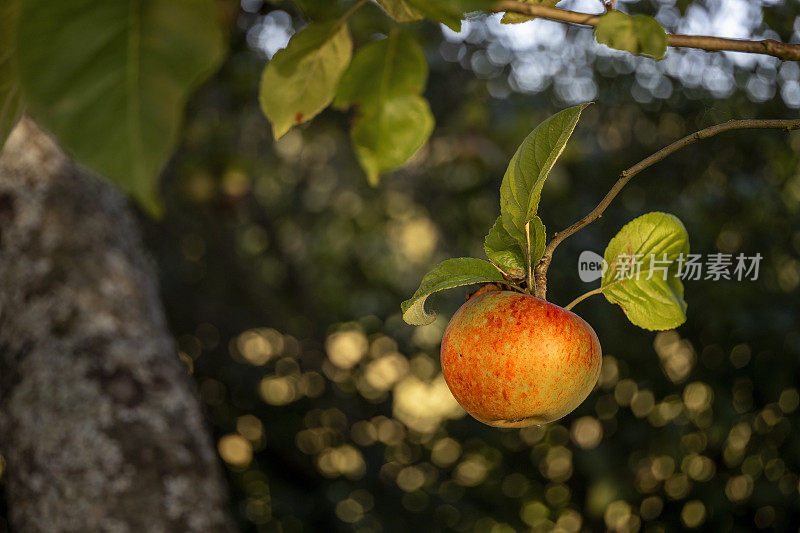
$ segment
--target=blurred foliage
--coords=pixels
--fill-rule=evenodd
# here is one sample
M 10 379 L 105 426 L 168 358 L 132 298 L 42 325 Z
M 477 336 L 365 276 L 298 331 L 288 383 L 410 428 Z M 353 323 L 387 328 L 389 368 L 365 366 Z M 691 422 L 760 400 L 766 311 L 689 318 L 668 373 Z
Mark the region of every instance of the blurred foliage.
M 426 94 L 438 123 L 433 136 L 408 167 L 386 176 L 378 189 L 367 186 L 348 141 L 348 115 L 331 109 L 275 142 L 256 102 L 259 76 L 279 37 L 304 25 L 292 4 L 244 0 L 229 58 L 221 71 L 192 102 L 182 146 L 168 168 L 163 186 L 168 211 L 163 221 L 141 220 L 159 269 L 165 306 L 183 358 L 197 381 L 230 482 L 233 511 L 243 531 L 550 531 L 665 531 L 688 527 L 722 531 L 786 530 L 800 522 L 800 394 L 800 167 L 800 134 L 770 131 L 729 133 L 693 145 L 634 178 L 601 219 L 563 243 L 550 269 L 548 297 L 562 306 L 589 288 L 576 275 L 581 250 L 600 252 L 622 224 L 647 211 L 673 212 L 686 224 L 693 253 L 761 253 L 764 258 L 758 281 L 685 281 L 688 321 L 677 330 L 654 334 L 632 326 L 619 309 L 596 296 L 575 308 L 596 329 L 605 353 L 599 386 L 573 414 L 544 428 L 492 430 L 462 414 L 441 378 L 437 354 L 442 331 L 467 290 L 431 298 L 440 315 L 432 325 L 414 329 L 401 321 L 399 303 L 411 295 L 425 270 L 444 258 L 482 255 L 483 237 L 496 219 L 500 179 L 514 150 L 535 124 L 582 96 L 594 99 L 544 188 L 539 213 L 551 233 L 579 219 L 599 201 L 622 170 L 685 133 L 731 118 L 795 117 L 800 98 L 796 63 L 670 50 L 662 63 L 603 50 L 586 30 L 555 30 L 543 20 L 503 27 L 521 33 L 538 28 L 564 40 L 557 51 L 535 42 L 530 50 L 512 50 L 494 32 L 494 22 L 471 21 L 458 35 L 428 23 L 409 27 L 424 44 L 431 69 Z M 798 39 L 796 2 L 766 6 L 759 34 Z M 732 3 L 652 1 L 625 3 L 627 10 L 655 15 L 673 31 L 665 17 Z M 352 17 L 353 38 L 360 47 L 386 19 L 369 5 Z

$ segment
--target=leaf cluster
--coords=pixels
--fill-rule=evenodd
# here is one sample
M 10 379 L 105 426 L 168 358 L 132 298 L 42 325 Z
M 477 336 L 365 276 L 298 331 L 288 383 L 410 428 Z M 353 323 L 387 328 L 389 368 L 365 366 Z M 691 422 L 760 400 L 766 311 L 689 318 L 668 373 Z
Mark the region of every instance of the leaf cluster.
M 511 159 L 500 186 L 500 214 L 485 239 L 484 248 L 488 261 L 474 258 L 449 259 L 436 266 L 425 275 L 419 288 L 412 297 L 401 304 L 404 320 L 411 325 L 424 325 L 433 322 L 436 314 L 425 312 L 424 301 L 434 292 L 475 283 L 503 283 L 508 289 L 530 294 L 536 291 L 532 271 L 542 258 L 547 239 L 545 226 L 537 214 L 545 180 L 569 141 L 582 112 L 588 104 L 582 104 L 561 111 L 538 125 L 523 141 Z M 688 235 L 681 222 L 672 215 L 654 212 L 638 217 L 623 227 L 609 243 L 604 254 L 605 266 L 600 288 L 596 292 L 602 292 L 609 302 L 619 305 L 633 324 L 646 329 L 661 330 L 675 328 L 686 320 L 686 304 L 683 298 L 683 287 L 679 274 L 680 262 L 689 252 Z M 645 265 L 624 276 L 619 275 L 622 266 L 620 257 Z
M 24 111 L 56 136 L 61 144 L 82 163 L 119 185 L 152 214 L 159 213 L 158 176 L 177 144 L 186 102 L 193 90 L 219 67 L 226 52 L 226 37 L 216 4 L 211 0 L 130 0 L 121 2 L 32 0 L 5 0 L 0 6 L 0 147 Z M 259 95 L 262 110 L 271 123 L 274 137 L 279 139 L 294 126 L 308 122 L 330 105 L 340 109 L 353 109 L 351 140 L 355 154 L 370 183 L 376 184 L 381 174 L 405 165 L 426 142 L 433 130 L 434 118 L 424 94 L 428 70 L 424 54 L 410 31 L 399 26 L 427 19 L 459 31 L 462 19 L 469 13 L 491 11 L 491 0 L 377 0 L 377 4 L 398 27 L 387 35 L 361 47 L 354 55 L 347 18 L 368 2 L 357 0 L 344 15 L 337 15 L 335 3 L 316 0 L 297 0 L 301 10 L 314 20 L 291 38 L 287 48 L 276 53 L 263 71 Z M 597 40 L 624 51 L 662 57 L 667 35 L 654 19 L 613 12 L 602 17 L 596 31 Z M 504 22 L 522 22 L 531 18 L 507 13 Z M 552 7 L 554 0 L 525 0 Z M 520 228 L 506 228 L 519 242 Z M 543 231 L 540 222 L 533 222 L 535 231 Z
M 353 56 L 353 45 L 348 28 L 348 19 L 364 2 L 359 2 L 343 15 L 333 19 L 332 11 L 306 7 L 306 12 L 322 14 L 327 20 L 312 23 L 292 37 L 287 47 L 275 54 L 263 72 L 260 89 L 261 108 L 271 123 L 274 137 L 279 139 L 294 126 L 307 122 L 330 105 L 341 110 L 355 109 L 350 133 L 353 150 L 370 183 L 376 185 L 381 174 L 402 167 L 424 145 L 433 131 L 434 119 L 427 101 L 423 96 L 428 70 L 424 54 L 410 31 L 398 28 L 363 46 Z M 661 58 L 666 47 L 666 33 L 654 19 L 641 15 L 631 17 L 619 12 L 611 12 L 602 17 L 596 33 L 598 41 L 619 49 Z M 415 23 L 426 19 L 443 24 L 457 32 L 462 20 L 468 13 L 491 10 L 491 2 L 487 0 L 377 0 L 378 5 L 397 24 Z M 508 12 L 503 18 L 503 23 L 520 23 L 534 18 Z M 525 0 L 525 3 L 554 6 L 558 0 Z M 520 242 L 522 227 L 506 229 Z M 533 230 L 543 231 L 542 221 L 535 221 Z M 533 235 L 534 243 L 542 237 Z M 304 0 L 300 4 L 315 3 Z

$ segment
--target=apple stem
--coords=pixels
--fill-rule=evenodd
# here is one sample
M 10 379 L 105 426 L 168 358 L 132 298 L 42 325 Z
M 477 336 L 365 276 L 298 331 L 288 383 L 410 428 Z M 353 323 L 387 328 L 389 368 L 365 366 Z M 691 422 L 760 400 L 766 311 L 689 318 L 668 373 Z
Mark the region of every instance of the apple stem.
M 578 297 L 563 308 L 566 310 L 571 310 L 574 306 L 582 301 L 587 298 L 593 295 L 602 293 L 604 287 L 600 287 L 596 289 L 588 292 Z

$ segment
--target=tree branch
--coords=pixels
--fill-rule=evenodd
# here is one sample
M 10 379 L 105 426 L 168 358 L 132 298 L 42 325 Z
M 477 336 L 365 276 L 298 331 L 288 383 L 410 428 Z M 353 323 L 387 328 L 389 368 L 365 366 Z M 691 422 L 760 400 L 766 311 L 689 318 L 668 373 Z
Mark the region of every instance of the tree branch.
M 679 48 L 694 48 L 709 51 L 730 51 L 769 55 L 785 60 L 800 60 L 800 44 L 794 44 L 784 43 L 771 39 L 755 41 L 723 38 L 708 36 L 668 34 L 668 46 Z M 595 27 L 601 16 L 534 4 L 527 4 L 512 0 L 504 0 L 495 3 L 492 10 L 496 12 L 510 12 L 572 24 Z
M 675 152 L 699 140 L 708 138 L 727 131 L 753 129 L 780 129 L 786 131 L 800 129 L 800 119 L 779 119 L 773 120 L 753 119 L 733 120 L 705 128 L 682 138 L 654 153 L 621 173 L 619 179 L 596 207 L 581 219 L 564 230 L 555 234 L 546 247 L 542 258 L 535 268 L 536 292 L 537 297 L 544 299 L 546 295 L 546 275 L 554 251 L 558 245 L 568 237 L 600 217 L 605 210 L 626 184 L 637 174 Z

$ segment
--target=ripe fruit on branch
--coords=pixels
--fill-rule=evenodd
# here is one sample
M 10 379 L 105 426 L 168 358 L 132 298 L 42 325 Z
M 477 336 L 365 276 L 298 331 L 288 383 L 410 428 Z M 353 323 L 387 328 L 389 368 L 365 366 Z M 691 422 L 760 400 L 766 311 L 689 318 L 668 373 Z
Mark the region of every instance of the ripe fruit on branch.
M 446 328 L 441 348 L 441 360 L 444 377 L 456 400 L 476 419 L 496 427 L 521 427 L 552 422 L 571 412 L 588 396 L 597 381 L 601 363 L 601 347 L 593 328 L 569 309 L 590 295 L 603 294 L 609 302 L 619 305 L 632 323 L 648 330 L 673 329 L 687 320 L 681 277 L 681 259 L 689 254 L 688 233 L 678 218 L 665 213 L 647 213 L 626 224 L 605 248 L 600 286 L 576 298 L 565 309 L 546 302 L 546 275 L 555 245 L 601 215 L 607 203 L 637 170 L 647 159 L 628 170 L 594 211 L 547 243 L 547 230 L 537 213 L 545 179 L 568 142 L 586 103 L 563 110 L 542 122 L 523 141 L 511 159 L 500 186 L 500 213 L 483 242 L 488 261 L 469 257 L 446 259 L 427 272 L 413 296 L 401 304 L 403 320 L 412 325 L 426 325 L 434 322 L 436 314 L 425 310 L 425 300 L 435 292 L 482 283 L 482 288 L 457 311 Z
M 444 377 L 453 395 L 466 411 L 481 422 L 498 427 L 522 427 L 546 423 L 559 419 L 572 411 L 588 396 L 598 379 L 601 363 L 601 348 L 597 337 L 590 325 L 574 313 L 529 295 L 507 291 L 494 291 L 475 296 L 462 305 L 449 322 L 441 346 L 441 361 Z

